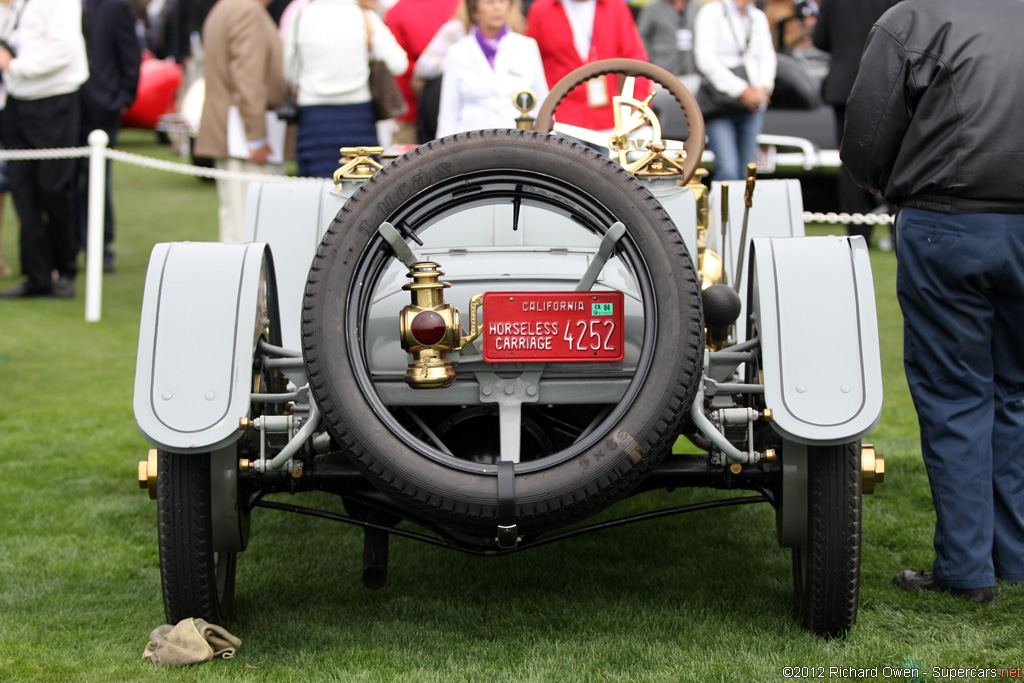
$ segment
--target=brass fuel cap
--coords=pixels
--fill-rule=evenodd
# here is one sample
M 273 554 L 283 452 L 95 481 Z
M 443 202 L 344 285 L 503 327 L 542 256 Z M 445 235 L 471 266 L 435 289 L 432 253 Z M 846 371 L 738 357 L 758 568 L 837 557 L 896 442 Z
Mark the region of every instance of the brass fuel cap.
M 862 494 L 873 494 L 876 484 L 884 483 L 885 467 L 884 456 L 876 451 L 872 444 L 863 444 L 861 450 L 862 480 Z
M 139 461 L 138 466 L 138 475 L 139 487 L 142 489 L 148 489 L 150 499 L 156 500 L 157 494 L 157 449 L 152 449 L 148 452 L 146 460 Z

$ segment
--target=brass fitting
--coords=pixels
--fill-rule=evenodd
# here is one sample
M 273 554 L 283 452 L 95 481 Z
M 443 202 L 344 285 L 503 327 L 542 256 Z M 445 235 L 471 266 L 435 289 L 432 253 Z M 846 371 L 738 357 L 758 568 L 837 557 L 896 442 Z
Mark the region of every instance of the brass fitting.
M 674 158 L 666 155 L 666 146 L 660 142 L 651 142 L 646 145 L 647 153 L 642 157 L 626 167 L 628 171 L 639 177 L 661 177 L 684 174 L 681 162 L 685 160 L 685 153 Z
M 382 168 L 381 164 L 371 157 L 383 153 L 383 147 L 346 147 L 339 150 L 342 157 L 339 161 L 342 165 L 333 173 L 333 181 L 336 185 L 340 185 L 344 179 L 365 179 L 370 177 L 378 170 Z
M 729 468 L 732 474 L 737 475 L 741 473 L 743 468 L 741 463 L 734 463 L 729 466 Z
M 884 456 L 876 451 L 872 444 L 863 444 L 861 448 L 862 484 L 862 494 L 873 494 L 876 485 L 884 482 L 885 468 Z
M 157 496 L 158 452 L 155 448 L 148 451 L 147 460 L 139 461 L 138 466 L 138 475 L 139 487 L 142 489 L 148 489 L 150 499 L 155 500 Z
M 699 167 L 685 186 L 693 193 L 696 205 L 698 234 L 697 247 L 697 268 L 702 277 L 701 282 L 701 288 L 705 289 L 714 284 L 722 283 L 726 280 L 721 256 L 708 248 L 710 233 L 709 198 L 708 188 L 703 182 L 703 178 L 708 175 L 708 170 Z
M 516 120 L 516 129 L 533 130 L 535 121 L 535 118 L 529 115 L 530 110 L 532 110 L 536 104 L 536 95 L 532 90 L 526 89 L 518 91 L 514 96 L 513 101 L 515 108 L 520 111 L 520 116 Z
M 765 450 L 764 454 L 764 458 L 766 462 L 772 463 L 777 460 L 777 454 L 775 449 L 770 448 Z
M 698 242 L 701 243 L 701 237 L 706 245 L 706 232 L 709 228 L 709 196 L 708 187 L 704 184 L 703 180 L 708 174 L 708 170 L 699 167 L 685 186 L 694 194 L 697 210 L 697 222 L 699 234 Z
M 762 412 L 762 417 L 765 422 L 773 422 L 773 411 L 769 408 L 765 408 Z
M 254 426 L 252 421 L 247 417 L 243 417 L 239 419 L 239 427 L 238 427 L 240 431 L 246 431 L 250 429 Z
M 477 312 L 482 303 L 483 295 L 475 295 L 470 302 L 470 333 L 462 337 L 459 311 L 453 306 L 444 302 L 443 290 L 451 285 L 439 280 L 444 273 L 439 270 L 439 264 L 432 262 L 417 262 L 407 275 L 414 280 L 402 288 L 411 292 L 412 302 L 400 312 L 400 332 L 402 348 L 415 357 L 409 365 L 405 377 L 407 384 L 414 389 L 446 388 L 452 384 L 455 378 L 454 368 L 445 356 L 448 352 L 461 349 L 479 336 L 482 329 L 478 326 Z
M 247 459 L 240 459 L 238 462 L 238 469 L 241 473 L 252 471 L 255 467 L 254 461 Z

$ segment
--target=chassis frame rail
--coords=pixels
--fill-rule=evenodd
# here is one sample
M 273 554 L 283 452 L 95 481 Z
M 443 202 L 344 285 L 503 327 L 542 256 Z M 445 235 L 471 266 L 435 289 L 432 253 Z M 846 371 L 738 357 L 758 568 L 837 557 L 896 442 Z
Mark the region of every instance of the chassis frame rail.
M 535 540 L 522 542 L 514 548 L 506 549 L 481 549 L 464 546 L 423 534 L 356 519 L 350 516 L 307 507 L 273 501 L 259 500 L 254 506 L 317 517 L 374 530 L 444 548 L 478 556 L 501 556 L 545 545 L 581 535 L 653 519 L 714 508 L 771 502 L 765 495 L 757 495 L 708 501 L 658 510 L 585 526 Z

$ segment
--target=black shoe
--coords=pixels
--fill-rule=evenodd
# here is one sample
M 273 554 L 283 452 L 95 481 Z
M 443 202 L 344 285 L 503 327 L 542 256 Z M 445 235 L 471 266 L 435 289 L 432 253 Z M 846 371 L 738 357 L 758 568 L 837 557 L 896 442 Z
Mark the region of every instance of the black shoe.
M 52 292 L 53 296 L 61 298 L 74 298 L 76 292 L 76 288 L 74 279 L 64 276 L 60 276 L 54 285 Z
M 973 603 L 984 603 L 991 602 L 994 598 L 994 587 L 988 587 L 965 589 L 952 588 L 939 583 L 934 578 L 931 572 L 921 571 L 903 570 L 893 577 L 893 583 L 901 589 L 910 592 L 923 591 L 940 591 L 947 592 L 954 596 L 961 597 Z
M 53 289 L 38 288 L 30 286 L 27 282 L 24 282 L 9 290 L 0 291 L 0 298 L 43 298 L 53 296 Z
M 109 254 L 104 256 L 103 267 L 103 273 L 111 273 L 115 272 L 115 263 L 113 254 Z

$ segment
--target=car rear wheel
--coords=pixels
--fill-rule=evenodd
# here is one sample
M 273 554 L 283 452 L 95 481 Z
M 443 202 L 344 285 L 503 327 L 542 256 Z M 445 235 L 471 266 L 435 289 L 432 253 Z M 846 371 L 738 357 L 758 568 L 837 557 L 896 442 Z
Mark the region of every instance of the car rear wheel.
M 231 617 L 234 599 L 237 554 L 232 551 L 219 551 L 215 548 L 213 509 L 211 502 L 211 471 L 214 466 L 210 453 L 183 454 L 160 451 L 158 455 L 157 493 L 158 509 L 158 536 L 161 576 L 167 622 L 172 625 L 188 617 L 200 618 L 227 627 Z
M 625 495 L 667 453 L 694 395 L 702 371 L 703 327 L 696 274 L 678 230 L 654 196 L 624 169 L 569 139 L 526 131 L 500 130 L 460 134 L 424 145 L 388 165 L 352 195 L 326 234 L 309 273 L 303 311 L 303 350 L 310 387 L 333 437 L 342 444 L 365 474 L 398 503 L 423 518 L 486 543 L 493 539 L 498 512 L 498 463 L 514 461 L 515 515 L 521 534 L 537 532 L 582 518 Z M 572 290 L 595 253 L 574 255 L 575 244 L 601 244 L 616 221 L 625 228 L 593 290 L 626 289 L 627 327 L 636 343 L 623 362 L 487 363 L 470 347 L 455 364 L 457 379 L 450 388 L 412 391 L 400 381 L 408 358 L 398 345 L 398 308 L 389 314 L 386 303 L 406 269 L 378 229 L 385 220 L 398 230 L 407 246 L 439 261 L 455 285 L 448 297 L 517 289 Z M 507 212 L 491 226 L 465 220 L 462 211 L 481 209 Z M 531 226 L 519 228 L 520 210 L 536 212 Z M 497 243 L 479 247 L 488 231 L 497 232 Z M 516 277 L 519 267 L 536 269 L 530 277 Z M 555 229 L 572 236 L 567 242 L 553 236 Z M 511 440 L 519 442 L 514 455 L 506 446 Z
M 844 635 L 855 624 L 858 604 L 860 569 L 861 513 L 861 486 L 860 441 L 832 446 L 808 446 L 809 482 L 807 540 L 793 548 L 793 566 L 796 614 L 804 627 L 818 634 L 833 637 Z

